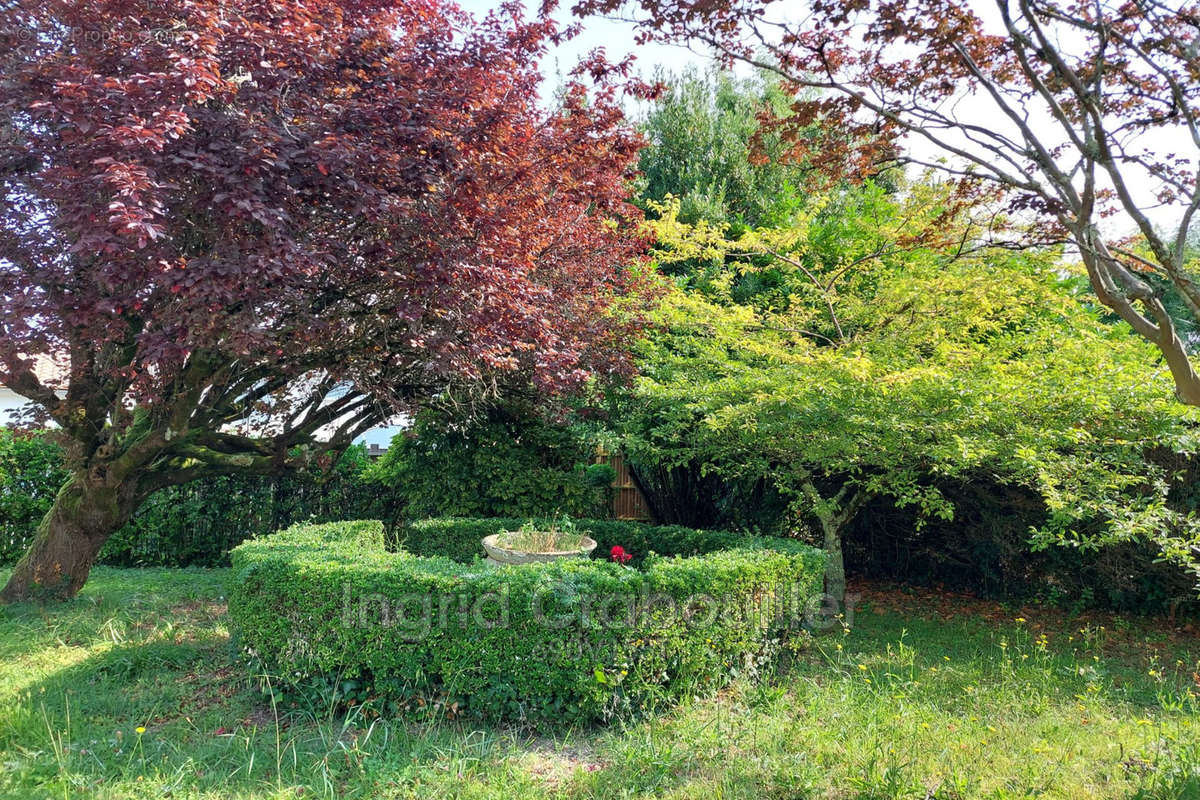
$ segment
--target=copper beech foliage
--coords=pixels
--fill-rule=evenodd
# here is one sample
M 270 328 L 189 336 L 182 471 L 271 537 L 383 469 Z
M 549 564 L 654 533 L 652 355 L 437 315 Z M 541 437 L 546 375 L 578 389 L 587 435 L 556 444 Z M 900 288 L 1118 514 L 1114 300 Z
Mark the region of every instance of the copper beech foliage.
M 1200 406 L 1200 379 L 1164 303 L 1163 287 L 1173 287 L 1189 313 L 1200 320 L 1200 287 L 1185 261 L 1185 238 L 1200 209 L 1200 5 L 1193 0 L 814 0 L 802 3 L 760 0 L 578 0 L 575 12 L 632 16 L 645 39 L 686 41 L 712 48 L 723 60 L 753 63 L 779 74 L 801 95 L 787 115 L 772 122 L 792 140 L 791 155 L 820 167 L 832 178 L 868 173 L 896 160 L 936 167 L 972 183 L 991 184 L 1005 191 L 1010 211 L 1037 222 L 1037 240 L 1065 243 L 1078 250 L 1097 296 L 1158 348 L 1172 374 L 1181 401 Z M 838 138 L 811 136 L 812 123 L 840 132 Z M 1156 223 L 1173 217 L 1181 223 L 1166 234 Z
M 44 522 L 40 542 L 72 535 L 89 550 L 156 488 L 214 473 L 279 470 L 336 450 L 382 418 L 434 396 L 488 391 L 510 382 L 550 395 L 574 388 L 590 376 L 621 377 L 631 369 L 622 345 L 636 317 L 608 312 L 631 288 L 628 266 L 638 258 L 637 211 L 626 202 L 626 184 L 640 142 L 620 112 L 621 68 L 594 58 L 582 64 L 552 111 L 538 100 L 538 61 L 550 42 L 572 34 L 545 17 L 526 18 L 511 4 L 478 22 L 443 0 L 171 0 L 13 0 L 0 10 L 0 381 L 41 407 L 71 441 L 74 503 L 61 500 Z M 68 594 L 78 589 L 87 567 L 46 563 L 36 544 L 5 596 L 23 596 L 17 579 L 44 586 L 69 579 Z M 65 373 L 59 392 L 33 370 L 38 355 L 59 360 Z

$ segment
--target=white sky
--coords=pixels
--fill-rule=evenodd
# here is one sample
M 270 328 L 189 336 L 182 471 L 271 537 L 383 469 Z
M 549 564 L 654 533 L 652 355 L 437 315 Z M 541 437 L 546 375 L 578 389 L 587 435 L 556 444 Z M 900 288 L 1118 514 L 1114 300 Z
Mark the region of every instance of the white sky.
M 583 56 L 597 48 L 603 48 L 611 61 L 619 61 L 631 53 L 637 56 L 636 71 L 649 78 L 658 66 L 676 73 L 690 65 L 705 67 L 711 64 L 712 60 L 682 46 L 661 44 L 635 45 L 632 25 L 600 18 L 593 17 L 585 20 L 583 32 L 573 40 L 551 50 L 542 66 L 542 73 L 547 76 L 546 96 L 552 91 L 559 73 L 565 75 Z M 457 0 L 458 5 L 479 18 L 500 5 L 500 0 Z M 577 21 L 570 13 L 569 7 L 574 0 L 564 0 L 565 6 L 560 8 L 555 16 L 564 26 Z M 533 8 L 535 3 L 525 0 L 526 9 Z
M 677 73 L 690 65 L 705 68 L 712 65 L 712 58 L 683 46 L 656 44 L 638 46 L 634 44 L 634 32 L 631 24 L 593 17 L 585 20 L 583 33 L 573 40 L 552 50 L 541 67 L 547 78 L 545 97 L 552 92 L 560 74 L 564 74 L 585 54 L 598 47 L 604 48 L 610 60 L 617 61 L 632 52 L 637 56 L 636 71 L 648 78 L 659 67 Z M 1175 228 L 1181 213 L 1178 207 L 1160 208 L 1153 198 L 1153 185 L 1147 177 L 1130 175 L 1128 180 L 1137 195 L 1139 204 L 1156 225 L 1170 230 Z M 997 125 L 1003 123 L 994 107 L 978 98 L 966 98 L 956 107 L 962 118 L 996 120 Z M 1178 137 L 1159 131 L 1152 143 L 1155 150 L 1180 154 L 1194 153 L 1194 149 L 1182 133 Z M 462 7 L 480 17 L 499 5 L 499 0 L 458 0 Z M 936 159 L 940 153 L 927 143 L 909 141 L 909 145 L 914 155 L 924 159 Z M 989 22 L 998 19 L 994 3 L 990 0 L 968 0 L 980 11 L 983 18 Z M 1122 215 L 1109 221 L 1110 233 L 1124 233 L 1132 231 L 1132 221 Z M 558 9 L 557 18 L 565 24 L 575 21 L 567 7 Z M 780 5 L 789 8 L 799 7 L 790 3 Z M 1052 137 L 1058 131 L 1047 131 Z

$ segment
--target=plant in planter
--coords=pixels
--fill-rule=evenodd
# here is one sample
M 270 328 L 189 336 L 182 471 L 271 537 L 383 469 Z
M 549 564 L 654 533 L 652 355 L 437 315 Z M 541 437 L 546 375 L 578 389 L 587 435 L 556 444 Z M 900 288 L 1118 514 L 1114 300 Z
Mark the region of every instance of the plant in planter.
M 487 562 L 491 564 L 521 564 L 553 561 L 566 558 L 587 558 L 596 547 L 596 542 L 585 533 L 577 531 L 571 521 L 566 519 L 561 522 L 553 522 L 546 526 L 537 526 L 531 522 L 523 525 L 516 531 L 505 531 L 482 538 L 482 544 L 488 555 Z

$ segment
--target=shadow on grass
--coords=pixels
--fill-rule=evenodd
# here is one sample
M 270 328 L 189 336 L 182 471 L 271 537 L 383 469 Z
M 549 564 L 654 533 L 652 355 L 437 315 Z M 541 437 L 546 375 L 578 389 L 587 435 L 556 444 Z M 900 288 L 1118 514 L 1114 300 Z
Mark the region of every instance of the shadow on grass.
M 52 719 L 61 718 L 65 725 L 68 713 L 76 719 L 101 721 L 114 728 L 162 723 L 175 716 L 186 715 L 202 697 L 203 678 L 232 660 L 226 637 L 213 636 L 184 642 L 148 641 L 102 647 L 84 659 L 56 670 L 26 688 L 26 697 Z
M 150 797 L 142 777 L 178 797 L 213 796 L 247 798 L 286 796 L 279 786 L 307 786 L 306 796 L 434 796 L 601 798 L 614 796 L 733 797 L 959 798 L 996 795 L 990 786 L 1007 780 L 1014 795 L 1054 780 L 1085 782 L 1090 770 L 1116 776 L 1107 796 L 1141 800 L 1200 799 L 1200 743 L 1186 739 L 1197 708 L 1183 704 L 1186 675 L 1150 676 L 1146 663 L 1112 656 L 1109 639 L 1065 619 L 1059 627 L 961 618 L 948 621 L 866 612 L 850 637 L 819 638 L 789 671 L 768 680 L 750 681 L 645 720 L 604 729 L 555 732 L 531 742 L 529 732 L 465 722 L 387 723 L 313 707 L 277 716 L 223 636 L 224 621 L 209 611 L 179 614 L 172 609 L 217 601 L 216 591 L 166 585 L 158 573 L 133 581 L 102 581 L 97 594 L 56 609 L 18 608 L 0 613 L 4 650 L 26 657 L 41 648 L 47 660 L 29 659 L 45 673 L 21 683 L 20 709 L 0 710 L 0 733 L 12 795 L 32 799 L 69 786 L 79 796 Z M 1079 727 L 1078 697 L 1115 720 L 1106 730 Z M 1043 773 L 1069 752 L 1074 771 L 1050 777 Z M 1047 756 L 1031 749 L 1046 737 L 1059 750 Z M 1155 716 L 1156 734 L 1135 724 L 1142 716 Z M 1123 739 L 1121 755 L 1107 754 L 1113 738 Z M 1142 731 L 1146 742 L 1125 748 Z

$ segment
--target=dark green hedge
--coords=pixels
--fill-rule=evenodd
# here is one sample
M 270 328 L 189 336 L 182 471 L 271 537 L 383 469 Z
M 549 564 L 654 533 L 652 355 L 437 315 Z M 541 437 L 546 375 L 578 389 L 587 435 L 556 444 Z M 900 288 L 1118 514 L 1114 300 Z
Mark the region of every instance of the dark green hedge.
M 131 521 L 109 539 L 100 554 L 100 562 L 116 566 L 228 566 L 230 550 L 246 539 L 264 536 L 297 522 L 322 522 L 382 516 L 392 522 L 401 513 L 393 495 L 368 479 L 371 462 L 362 446 L 351 447 L 331 470 L 269 476 L 237 476 L 209 478 L 155 492 L 138 510 Z
M 149 497 L 130 522 L 112 535 L 100 552 L 99 562 L 116 566 L 227 566 L 230 549 L 250 537 L 265 535 L 298 521 L 327 521 L 380 516 L 394 522 L 401 512 L 397 497 L 369 478 L 371 463 L 363 446 L 351 447 L 331 470 L 265 477 L 249 476 L 214 477 L 164 489 Z M 29 546 L 39 524 L 68 475 L 63 466 L 63 452 L 50 436 L 40 432 L 21 432 L 0 428 L 0 565 L 15 563 Z
M 646 711 L 678 698 L 708 691 L 737 675 L 758 671 L 775 656 L 820 586 L 824 555 L 810 547 L 781 541 L 775 550 L 762 540 L 669 528 L 669 537 L 655 542 L 651 526 L 634 539 L 634 523 L 592 532 L 600 539 L 621 531 L 621 544 L 631 550 L 708 552 L 694 557 L 647 556 L 636 569 L 599 559 L 496 568 L 475 560 L 465 564 L 442 555 L 384 551 L 379 523 L 303 525 L 241 545 L 233 553 L 234 572 L 228 607 L 242 644 L 286 687 L 348 704 L 366 702 L 382 713 L 444 713 L 496 719 L 581 723 Z M 463 537 L 506 525 L 506 521 L 442 521 L 441 527 Z M 411 528 L 432 533 L 440 524 L 428 523 Z
M 0 565 L 15 563 L 27 548 L 41 520 L 50 508 L 59 489 L 67 478 L 67 471 L 62 467 L 62 450 L 43 435 L 13 431 L 0 426 Z

